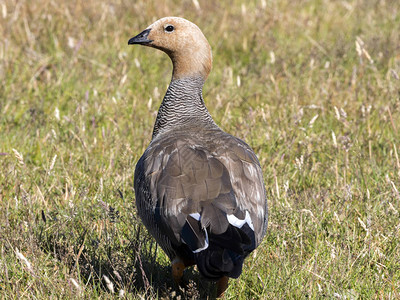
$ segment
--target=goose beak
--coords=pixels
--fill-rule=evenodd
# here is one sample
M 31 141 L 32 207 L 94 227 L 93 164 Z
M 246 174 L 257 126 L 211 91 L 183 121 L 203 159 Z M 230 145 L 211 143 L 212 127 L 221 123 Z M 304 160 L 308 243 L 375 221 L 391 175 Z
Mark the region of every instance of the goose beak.
M 150 34 L 151 29 L 146 29 L 139 34 L 132 38 L 128 41 L 128 45 L 137 44 L 143 45 L 147 45 L 154 41 L 148 39 L 149 32 Z

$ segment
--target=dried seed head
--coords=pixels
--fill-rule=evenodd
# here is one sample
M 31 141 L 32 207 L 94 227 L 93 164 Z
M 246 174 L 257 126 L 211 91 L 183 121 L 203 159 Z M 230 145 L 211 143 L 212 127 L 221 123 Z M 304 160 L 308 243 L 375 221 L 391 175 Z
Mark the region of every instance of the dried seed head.
M 103 278 L 106 283 L 106 285 L 110 292 L 113 294 L 115 293 L 113 284 L 109 278 L 105 275 L 103 275 Z
M 31 264 L 24 255 L 20 252 L 18 248 L 15 248 L 15 252 L 18 259 L 25 265 L 27 270 L 31 273 L 33 274 L 34 272 Z
M 15 149 L 13 148 L 12 150 L 20 165 L 24 165 L 24 162 L 23 155 Z

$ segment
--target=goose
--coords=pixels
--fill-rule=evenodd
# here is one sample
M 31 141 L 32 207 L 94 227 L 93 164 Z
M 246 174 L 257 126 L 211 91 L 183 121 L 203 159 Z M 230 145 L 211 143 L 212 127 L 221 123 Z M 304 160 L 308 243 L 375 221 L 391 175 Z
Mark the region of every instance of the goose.
M 240 139 L 225 132 L 216 124 L 205 106 L 202 94 L 203 86 L 212 68 L 212 58 L 211 47 L 199 27 L 187 20 L 179 17 L 165 17 L 153 23 L 143 31 L 128 41 L 129 46 L 136 44 L 163 50 L 170 58 L 173 65 L 172 78 L 157 114 L 150 144 L 136 164 L 134 178 L 134 186 L 137 212 L 148 231 L 152 235 L 171 261 L 173 279 L 178 284 L 182 284 L 184 268 L 194 265 L 205 279 L 217 282 L 217 297 L 222 297 L 228 286 L 228 278 L 238 278 L 242 271 L 244 260 L 261 242 L 266 232 L 268 219 L 268 208 L 262 170 L 257 157 L 251 147 Z

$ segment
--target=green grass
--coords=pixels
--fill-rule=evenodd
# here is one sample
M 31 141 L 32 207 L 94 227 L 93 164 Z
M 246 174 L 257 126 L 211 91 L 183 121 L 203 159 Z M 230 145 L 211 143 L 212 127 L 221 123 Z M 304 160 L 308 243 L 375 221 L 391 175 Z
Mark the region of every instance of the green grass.
M 171 65 L 166 55 L 153 49 L 127 46 L 127 41 L 158 18 L 169 15 L 183 16 L 199 25 L 213 48 L 214 66 L 204 90 L 206 104 L 218 124 L 226 131 L 244 139 L 254 148 L 261 162 L 269 200 L 270 218 L 268 233 L 257 251 L 246 260 L 242 277 L 230 281 L 226 299 L 284 299 L 288 298 L 395 299 L 400 297 L 400 160 L 400 6 L 398 1 L 220 1 L 216 4 L 202 0 L 198 11 L 192 1 L 150 1 L 144 2 L 126 1 L 4 1 L 0 3 L 0 196 L 0 298 L 114 298 L 103 275 L 109 278 L 117 295 L 122 289 L 128 298 L 170 297 L 203 298 L 213 293 L 213 286 L 202 280 L 195 270 L 188 270 L 184 277 L 191 283 L 187 291 L 176 291 L 171 279 L 168 260 L 142 227 L 135 213 L 133 182 L 135 163 L 149 143 L 156 112 L 170 79 Z

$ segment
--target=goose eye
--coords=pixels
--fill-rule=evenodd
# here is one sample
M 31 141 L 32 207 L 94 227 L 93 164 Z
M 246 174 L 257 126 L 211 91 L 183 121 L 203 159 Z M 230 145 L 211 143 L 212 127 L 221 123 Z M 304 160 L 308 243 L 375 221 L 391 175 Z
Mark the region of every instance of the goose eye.
M 168 32 L 173 32 L 174 30 L 174 26 L 172 25 L 168 25 L 165 27 L 165 31 Z

